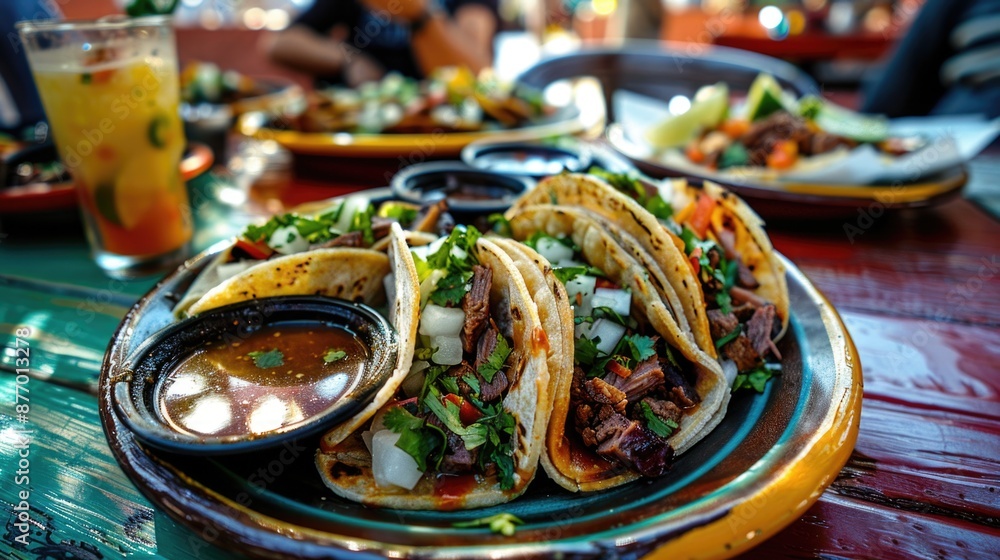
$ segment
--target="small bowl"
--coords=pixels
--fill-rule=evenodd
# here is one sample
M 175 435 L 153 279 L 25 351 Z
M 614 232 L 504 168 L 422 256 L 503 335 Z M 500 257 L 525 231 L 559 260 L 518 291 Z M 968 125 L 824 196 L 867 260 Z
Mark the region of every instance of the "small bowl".
M 534 180 L 526 177 L 475 169 L 460 162 L 434 162 L 409 166 L 392 178 L 391 187 L 395 195 L 401 199 L 417 204 L 432 203 L 445 198 L 450 210 L 457 215 L 475 216 L 505 211 L 519 197 L 534 186 Z
M 344 421 L 370 401 L 391 374 L 397 357 L 397 333 L 386 319 L 367 305 L 330 298 L 303 296 L 256 299 L 215 309 L 168 327 L 144 342 L 113 375 L 111 389 L 117 414 L 142 442 L 167 451 L 194 455 L 221 454 L 255 451 L 318 433 Z M 367 351 L 327 363 L 327 349 L 318 346 L 284 356 L 280 367 L 251 357 L 249 353 L 289 345 L 326 344 L 335 339 L 347 343 L 340 348 L 367 347 Z
M 590 150 L 584 145 L 578 143 L 573 147 L 547 143 L 503 142 L 484 142 L 471 144 L 462 151 L 462 161 L 474 168 L 508 174 L 528 176 L 536 179 L 540 179 L 566 171 L 573 172 L 584 172 L 591 166 L 592 158 Z
M 539 180 L 565 171 L 572 172 L 585 172 L 592 167 L 599 167 L 614 173 L 625 173 L 637 171 L 632 165 L 618 155 L 598 144 L 589 143 L 571 137 L 552 140 L 531 142 L 498 142 L 494 140 L 483 140 L 471 143 L 463 149 L 461 157 L 463 162 L 472 167 L 490 171 L 528 176 Z

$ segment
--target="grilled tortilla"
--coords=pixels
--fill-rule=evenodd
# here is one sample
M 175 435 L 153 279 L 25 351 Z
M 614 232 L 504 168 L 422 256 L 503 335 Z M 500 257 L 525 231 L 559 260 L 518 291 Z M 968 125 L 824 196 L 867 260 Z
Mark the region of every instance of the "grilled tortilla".
M 543 450 L 546 424 L 551 404 L 549 377 L 546 361 L 549 341 L 530 293 L 512 261 L 495 243 L 479 238 L 472 250 L 480 266 L 491 270 L 492 282 L 489 292 L 489 318 L 495 322 L 501 335 L 510 341 L 510 351 L 502 370 L 510 383 L 494 406 L 498 404 L 514 419 L 511 441 L 512 477 L 510 487 L 503 488 L 496 472 L 483 472 L 476 467 L 464 474 L 450 474 L 428 465 L 411 490 L 391 484 L 379 485 L 375 478 L 372 453 L 365 441 L 365 436 L 386 429 L 386 420 L 392 411 L 407 406 L 404 399 L 391 402 L 375 415 L 366 433 L 359 429 L 341 441 L 338 434 L 325 436 L 316 457 L 316 464 L 324 483 L 337 495 L 367 505 L 416 510 L 442 510 L 484 507 L 506 502 L 522 494 L 536 473 L 539 457 Z M 438 422 L 429 414 L 418 411 L 421 420 Z
M 539 233 L 554 237 L 572 240 L 585 264 L 600 269 L 612 283 L 630 291 L 632 316 L 638 321 L 637 331 L 661 337 L 672 353 L 683 363 L 699 402 L 679 416 L 679 424 L 667 440 L 674 454 L 682 453 L 707 434 L 724 416 L 730 395 L 729 388 L 718 362 L 697 347 L 682 331 L 653 287 L 647 270 L 606 231 L 600 217 L 582 208 L 547 205 L 523 207 L 509 220 L 514 239 L 525 240 Z M 546 437 L 546 452 L 541 461 L 549 476 L 563 487 L 573 491 L 592 491 L 614 487 L 639 478 L 639 468 L 602 456 L 586 445 L 574 430 L 572 414 L 579 413 L 571 405 L 571 393 L 581 390 L 574 380 L 574 363 L 576 352 L 554 347 L 558 354 L 550 354 L 550 373 L 556 377 L 551 383 L 554 400 Z M 560 294 L 561 286 L 555 285 L 545 297 L 536 296 L 535 300 L 547 308 L 543 321 L 548 320 L 567 341 L 574 343 L 574 321 L 569 300 Z M 544 279 L 552 275 L 550 263 L 529 248 L 525 247 L 518 251 L 508 250 L 534 293 L 552 284 Z

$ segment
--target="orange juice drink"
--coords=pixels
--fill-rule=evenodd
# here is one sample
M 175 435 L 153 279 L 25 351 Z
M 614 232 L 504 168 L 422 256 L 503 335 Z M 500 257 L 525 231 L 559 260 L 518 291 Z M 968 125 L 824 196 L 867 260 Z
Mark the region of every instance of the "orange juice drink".
M 106 22 L 27 22 L 19 25 L 33 73 L 59 153 L 75 180 L 88 239 L 99 265 L 113 276 L 127 277 L 158 271 L 185 257 L 192 234 L 189 200 L 179 167 L 185 142 L 179 112 L 179 83 L 173 33 L 167 18 L 139 18 Z

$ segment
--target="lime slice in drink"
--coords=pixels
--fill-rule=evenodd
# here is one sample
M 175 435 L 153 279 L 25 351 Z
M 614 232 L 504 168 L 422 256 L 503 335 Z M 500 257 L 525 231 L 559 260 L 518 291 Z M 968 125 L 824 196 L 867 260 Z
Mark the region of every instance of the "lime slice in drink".
M 94 200 L 97 210 L 101 217 L 112 224 L 120 226 L 121 224 L 116 205 L 114 185 L 109 184 L 99 184 L 94 191 Z
M 677 115 L 673 115 L 651 128 L 646 135 L 647 140 L 655 149 L 664 149 L 682 146 L 694 138 L 702 128 L 712 128 L 717 126 L 727 117 L 729 106 L 728 86 L 721 82 L 716 84 L 702 87 L 696 92 L 690 108 L 684 113 Z
M 114 205 L 118 219 L 117 223 L 126 229 L 132 229 L 143 219 L 154 202 L 157 193 L 166 191 L 166 181 L 163 175 L 169 171 L 162 165 L 158 165 L 157 157 L 136 157 L 126 163 L 117 177 L 113 191 Z
M 752 84 L 748 92 L 746 107 L 746 116 L 749 121 L 753 122 L 764 118 L 777 111 L 785 109 L 783 102 L 783 93 L 781 87 L 771 75 L 762 73 L 758 75 Z

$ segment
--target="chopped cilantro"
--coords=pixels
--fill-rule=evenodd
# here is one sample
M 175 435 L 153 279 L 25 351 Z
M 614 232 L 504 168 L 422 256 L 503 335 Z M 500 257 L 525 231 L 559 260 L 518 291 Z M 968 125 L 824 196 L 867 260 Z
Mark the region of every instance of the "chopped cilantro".
M 593 309 L 593 318 L 591 319 L 604 318 L 623 326 L 629 326 L 629 322 L 616 311 L 609 307 L 604 306 L 600 306 Z
M 416 348 L 414 352 L 414 359 L 419 360 L 430 360 L 435 350 L 436 349 L 430 348 Z
M 372 218 L 374 214 L 374 208 L 370 203 L 364 210 L 356 213 L 352 219 L 349 231 L 361 231 L 366 245 L 370 245 L 374 243 L 374 236 L 372 224 Z
M 747 389 L 751 389 L 759 393 L 763 392 L 767 382 L 773 377 L 775 370 L 770 369 L 765 365 L 761 365 L 746 373 L 741 373 L 737 375 L 733 385 L 732 392 Z
M 446 446 L 446 437 L 443 431 L 438 427 L 427 423 L 422 419 L 416 417 L 400 405 L 389 409 L 386 413 L 383 420 L 387 428 L 394 432 L 399 433 L 401 438 L 394 445 L 414 458 L 419 470 L 425 473 L 428 469 L 428 459 L 435 459 L 435 468 L 439 466 L 444 454 L 443 452 Z
M 593 276 L 604 277 L 605 275 L 600 269 L 590 266 L 571 266 L 569 267 L 559 267 L 553 269 L 553 273 L 560 282 L 565 284 L 580 275 L 589 275 Z
M 460 408 L 454 402 L 442 400 L 440 392 L 432 386 L 423 402 L 432 413 L 450 430 L 463 439 L 466 449 L 472 450 L 486 443 L 488 434 L 486 426 L 480 421 L 468 426 L 464 426 L 460 418 Z
M 724 314 L 729 314 L 732 310 L 731 304 L 732 302 L 730 294 L 727 292 L 723 291 L 716 294 L 715 298 L 720 310 Z
M 502 513 L 491 516 L 477 519 L 470 521 L 453 523 L 453 527 L 458 528 L 471 528 L 488 527 L 492 532 L 508 536 L 512 536 L 515 532 L 516 526 L 524 523 L 522 520 L 510 513 Z
M 276 348 L 268 351 L 254 351 L 247 354 L 253 361 L 256 367 L 263 369 L 278 367 L 284 365 L 284 354 Z
M 343 359 L 347 357 L 347 352 L 341 349 L 328 348 L 323 357 L 323 361 L 326 363 L 332 363 Z
M 650 406 L 647 402 L 643 401 L 639 404 L 643 414 L 647 421 L 647 427 L 659 436 L 665 438 L 670 436 L 674 430 L 678 428 L 678 424 L 671 420 L 663 420 L 653 412 Z
M 430 296 L 430 301 L 435 304 L 441 306 L 453 306 L 459 303 L 467 291 L 465 286 L 472 275 L 471 270 L 468 272 L 455 272 L 448 275 L 437 282 L 435 290 Z
M 644 202 L 646 197 L 646 193 L 645 189 L 636 176 L 626 173 L 614 173 L 599 167 L 594 166 L 588 170 L 588 174 L 601 178 L 615 189 L 628 195 L 633 198 L 639 199 L 640 203 Z
M 487 383 L 491 383 L 495 375 L 504 365 L 511 352 L 511 349 L 505 337 L 498 333 L 497 336 L 497 345 L 483 364 L 479 366 L 478 372 L 484 379 Z
M 509 221 L 503 214 L 495 213 L 488 216 L 488 222 L 492 227 L 494 233 L 504 237 L 512 237 L 513 235 L 512 229 Z
M 447 392 L 455 394 L 459 394 L 460 392 L 458 384 L 458 380 L 456 377 L 448 376 L 439 377 L 439 381 L 441 385 Z
M 418 214 L 418 210 L 405 204 L 397 202 L 387 202 L 379 208 L 378 213 L 379 216 L 393 219 L 405 226 L 413 222 L 416 218 Z
M 671 204 L 658 195 L 649 197 L 643 206 L 660 221 L 667 221 L 673 216 L 674 210 Z
M 481 386 L 478 378 L 470 374 L 465 374 L 462 378 L 470 387 L 474 395 L 479 395 L 481 391 Z
M 736 338 L 741 334 L 742 330 L 741 326 L 737 325 L 734 330 L 720 338 L 715 343 L 715 348 L 721 348 Z
M 650 337 L 638 334 L 631 334 L 623 337 L 622 342 L 629 350 L 633 359 L 637 362 L 642 362 L 656 355 L 655 346 L 655 341 Z
M 447 239 L 435 253 L 428 256 L 427 263 L 431 268 L 438 269 L 465 271 L 470 270 L 475 261 L 473 257 L 475 245 L 481 234 L 476 228 L 469 226 L 455 226 Z M 453 247 L 458 247 L 466 252 L 469 258 L 463 259 L 456 258 L 452 253 Z

